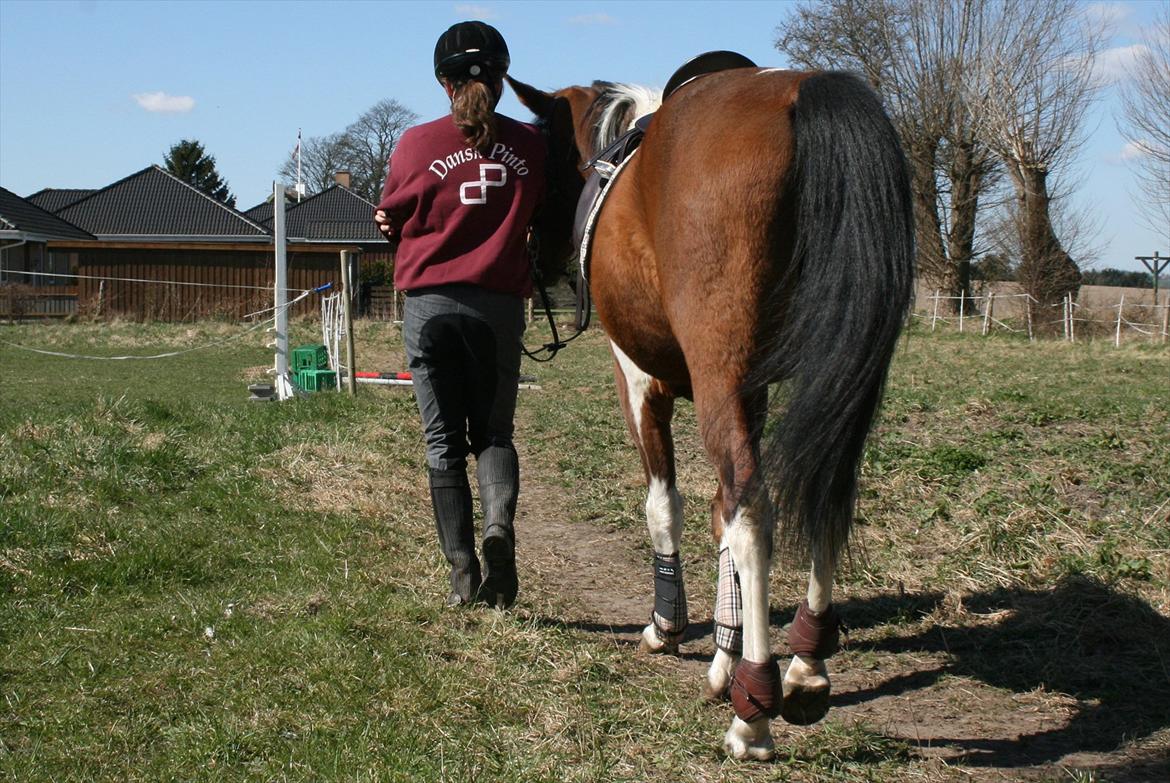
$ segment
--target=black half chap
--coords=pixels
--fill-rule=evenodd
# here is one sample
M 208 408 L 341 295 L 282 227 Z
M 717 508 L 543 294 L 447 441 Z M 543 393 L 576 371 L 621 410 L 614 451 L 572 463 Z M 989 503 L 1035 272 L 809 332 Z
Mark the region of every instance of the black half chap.
M 492 445 L 511 450 L 520 358 L 520 343 L 524 327 L 522 299 L 466 286 L 450 286 L 414 292 L 407 297 L 404 318 L 404 341 L 425 436 L 427 464 L 431 469 L 448 470 L 465 469 L 468 453 L 479 455 Z

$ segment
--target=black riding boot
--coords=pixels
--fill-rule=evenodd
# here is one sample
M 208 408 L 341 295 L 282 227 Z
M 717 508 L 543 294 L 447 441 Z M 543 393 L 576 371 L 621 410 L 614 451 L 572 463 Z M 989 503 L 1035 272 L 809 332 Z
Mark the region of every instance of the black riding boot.
M 483 593 L 486 600 L 501 609 L 508 609 L 514 602 L 519 588 L 515 562 L 515 547 L 514 520 L 519 487 L 519 467 L 516 452 L 511 446 L 491 446 L 477 456 L 477 474 L 479 493 L 484 515 L 483 553 L 486 569 Z
M 452 592 L 446 603 L 451 606 L 469 603 L 474 600 L 480 587 L 481 577 L 480 564 L 475 552 L 474 529 L 471 493 L 466 470 L 445 470 L 429 469 L 430 490 L 440 547 L 451 568 L 450 581 Z

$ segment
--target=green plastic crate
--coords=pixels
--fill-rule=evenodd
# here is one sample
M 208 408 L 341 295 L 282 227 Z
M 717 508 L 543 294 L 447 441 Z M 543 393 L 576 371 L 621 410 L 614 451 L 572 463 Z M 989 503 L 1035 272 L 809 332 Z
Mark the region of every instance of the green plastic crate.
M 336 372 L 332 370 L 303 369 L 294 372 L 294 380 L 299 388 L 308 392 L 315 392 L 330 389 L 335 389 L 337 385 Z
M 306 370 L 327 370 L 329 366 L 327 348 L 323 345 L 303 345 L 293 349 L 291 355 L 291 369 L 295 371 Z

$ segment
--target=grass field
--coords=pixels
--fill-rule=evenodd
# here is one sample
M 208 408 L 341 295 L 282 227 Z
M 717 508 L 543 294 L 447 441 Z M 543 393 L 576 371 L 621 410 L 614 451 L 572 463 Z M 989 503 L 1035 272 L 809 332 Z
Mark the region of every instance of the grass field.
M 779 760 L 770 766 L 727 761 L 718 748 L 732 710 L 702 703 L 698 685 L 712 649 L 708 638 L 715 572 L 706 505 L 715 485 L 702 456 L 689 404 L 680 404 L 676 437 L 688 519 L 684 550 L 693 625 L 680 659 L 640 656 L 634 643 L 651 605 L 650 555 L 643 530 L 641 469 L 620 422 L 603 336 L 591 331 L 550 364 L 526 365 L 543 389 L 521 394 L 517 425 L 524 481 L 518 522 L 522 594 L 514 612 L 444 610 L 445 580 L 429 514 L 418 425 L 409 390 L 363 387 L 355 398 L 329 393 L 282 404 L 249 404 L 245 387 L 272 362 L 258 334 L 171 360 L 107 362 L 49 357 L 0 346 L 0 779 L 25 781 L 288 780 L 386 781 L 969 780 L 1134 781 L 1170 780 L 1170 350 L 1159 346 L 1048 343 L 923 333 L 910 332 L 896 359 L 881 421 L 866 457 L 858 527 L 836 591 L 850 641 L 833 663 L 835 707 L 824 722 L 806 730 L 774 724 Z M 0 340 L 70 353 L 112 355 L 177 350 L 239 334 L 232 324 L 61 324 L 0 326 Z M 404 370 L 396 328 L 361 323 L 356 331 L 360 369 Z M 781 560 L 774 571 L 772 601 L 777 650 L 803 588 L 804 570 Z M 295 324 L 294 344 L 316 338 L 313 323 Z

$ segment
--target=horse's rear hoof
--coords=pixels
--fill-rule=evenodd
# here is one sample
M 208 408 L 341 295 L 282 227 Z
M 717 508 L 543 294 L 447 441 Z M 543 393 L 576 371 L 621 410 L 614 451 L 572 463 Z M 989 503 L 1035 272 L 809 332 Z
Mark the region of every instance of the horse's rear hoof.
M 785 695 L 781 712 L 781 717 L 790 724 L 803 726 L 810 725 L 819 721 L 827 714 L 830 704 L 830 692 L 827 687 L 822 690 L 800 690 Z
M 825 663 L 820 660 L 806 661 L 795 655 L 783 679 L 784 694 L 781 716 L 788 723 L 801 726 L 810 725 L 820 720 L 827 714 L 830 704 L 831 685 Z
M 774 743 L 770 733 L 769 722 L 765 717 L 747 724 L 736 716 L 725 736 L 723 744 L 724 751 L 731 757 L 740 760 L 771 761 L 775 755 Z
M 644 629 L 639 642 L 639 652 L 651 654 L 679 655 L 679 644 L 676 642 L 667 642 L 660 639 L 655 631 L 653 625 L 648 625 Z

